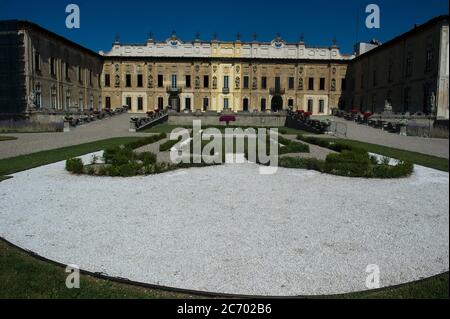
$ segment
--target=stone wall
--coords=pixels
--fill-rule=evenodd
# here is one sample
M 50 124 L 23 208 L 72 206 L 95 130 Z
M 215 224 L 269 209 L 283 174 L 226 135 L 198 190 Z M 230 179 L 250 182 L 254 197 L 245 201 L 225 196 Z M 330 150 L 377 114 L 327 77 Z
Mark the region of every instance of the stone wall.
M 282 112 L 277 114 L 249 113 L 240 113 L 236 114 L 236 122 L 231 122 L 230 125 L 237 126 L 261 126 L 280 127 L 284 127 L 286 120 L 286 114 Z M 221 123 L 219 120 L 221 115 L 215 112 L 199 113 L 191 113 L 187 114 L 179 113 L 169 113 L 168 125 L 192 125 L 193 120 L 201 120 L 203 125 L 226 125 L 226 123 Z

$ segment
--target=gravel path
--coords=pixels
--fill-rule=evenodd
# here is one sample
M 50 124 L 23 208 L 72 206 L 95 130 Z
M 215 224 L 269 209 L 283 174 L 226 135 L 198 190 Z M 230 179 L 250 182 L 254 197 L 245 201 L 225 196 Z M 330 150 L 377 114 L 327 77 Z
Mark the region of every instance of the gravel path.
M 149 136 L 149 134 L 141 133 L 129 133 L 129 125 L 131 114 L 125 114 L 86 124 L 73 129 L 67 133 L 35 133 L 13 134 L 2 134 L 2 136 L 13 136 L 19 139 L 11 141 L 3 141 L 0 145 L 0 159 L 8 158 L 48 150 L 69 146 L 92 142 L 99 140 L 117 137 L 142 136 Z
M 307 143 L 306 142 L 297 140 L 297 136 L 293 135 L 283 135 L 284 138 L 291 140 L 298 143 L 309 145 L 310 151 L 309 153 L 304 153 L 284 154 L 280 156 L 283 157 L 290 157 L 311 158 L 315 158 L 321 160 L 326 160 L 327 156 L 332 153 L 337 153 L 329 149 L 320 147 L 319 146 Z
M 302 170 L 281 169 L 273 176 L 258 175 L 258 167 L 253 164 L 228 165 L 177 171 L 156 176 L 126 178 L 102 178 L 69 175 L 64 169 L 64 161 L 16 174 L 14 178 L 0 183 L 0 236 L 19 246 L 58 262 L 78 265 L 83 269 L 141 282 L 196 290 L 240 294 L 285 296 L 341 293 L 364 290 L 367 264 L 377 264 L 381 269 L 381 286 L 394 285 L 441 273 L 449 270 L 449 174 L 417 166 L 414 175 L 408 179 L 390 180 L 349 179 Z

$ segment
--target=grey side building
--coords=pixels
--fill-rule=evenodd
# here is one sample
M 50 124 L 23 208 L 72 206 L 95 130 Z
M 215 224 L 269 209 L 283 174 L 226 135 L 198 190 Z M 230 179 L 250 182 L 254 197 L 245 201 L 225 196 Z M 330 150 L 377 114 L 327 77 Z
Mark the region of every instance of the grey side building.
M 0 113 L 4 116 L 14 116 L 40 112 L 63 113 L 75 109 L 79 111 L 102 108 L 100 80 L 103 65 L 101 56 L 94 52 L 64 38 L 33 23 L 25 21 L 9 20 L 11 21 L 0 21 Z

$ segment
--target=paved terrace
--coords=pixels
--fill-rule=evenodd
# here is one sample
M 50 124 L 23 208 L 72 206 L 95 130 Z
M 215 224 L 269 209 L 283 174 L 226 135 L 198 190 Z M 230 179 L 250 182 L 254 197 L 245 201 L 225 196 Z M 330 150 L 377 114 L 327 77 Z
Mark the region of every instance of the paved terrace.
M 18 138 L 17 140 L 0 142 L 0 159 L 23 155 L 45 150 L 55 149 L 67 146 L 76 145 L 114 137 L 141 136 L 145 136 L 145 133 L 130 133 L 129 128 L 130 114 L 119 115 L 119 116 L 91 123 L 78 127 L 67 133 L 48 133 L 14 134 L 0 134 L 3 136 L 13 136 Z M 348 138 L 365 142 L 387 146 L 436 156 L 440 157 L 449 158 L 449 141 L 445 139 L 428 139 L 416 137 L 406 137 L 393 134 L 369 127 L 360 125 L 338 118 L 332 120 L 344 122 L 348 127 Z
M 356 140 L 369 143 L 383 145 L 389 147 L 401 149 L 445 158 L 449 158 L 449 139 L 443 139 L 425 138 L 409 136 L 402 136 L 377 129 L 365 125 L 361 125 L 341 118 L 333 117 L 332 120 L 336 122 L 347 124 L 347 139 Z

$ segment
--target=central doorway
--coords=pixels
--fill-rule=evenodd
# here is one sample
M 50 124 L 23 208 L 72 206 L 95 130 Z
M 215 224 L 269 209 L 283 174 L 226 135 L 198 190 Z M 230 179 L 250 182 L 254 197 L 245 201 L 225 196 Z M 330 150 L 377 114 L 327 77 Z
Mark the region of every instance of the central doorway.
M 281 96 L 279 95 L 277 95 L 272 98 L 271 107 L 272 112 L 277 112 L 283 109 L 283 100 Z
M 180 99 L 178 95 L 171 95 L 169 98 L 169 105 L 171 109 L 177 112 L 180 112 Z

